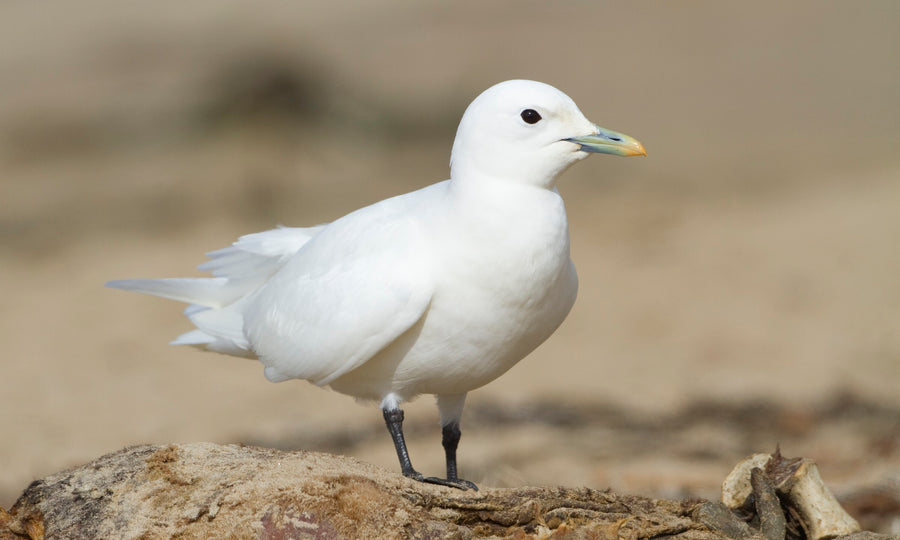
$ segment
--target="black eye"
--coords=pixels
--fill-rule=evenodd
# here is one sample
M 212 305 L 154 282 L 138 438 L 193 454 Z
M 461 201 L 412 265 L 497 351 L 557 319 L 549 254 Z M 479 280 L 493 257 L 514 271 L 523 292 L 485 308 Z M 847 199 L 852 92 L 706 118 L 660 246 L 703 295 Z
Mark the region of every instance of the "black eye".
M 524 121 L 529 124 L 534 124 L 542 119 L 541 115 L 536 111 L 532 109 L 526 109 L 521 112 L 520 116 Z

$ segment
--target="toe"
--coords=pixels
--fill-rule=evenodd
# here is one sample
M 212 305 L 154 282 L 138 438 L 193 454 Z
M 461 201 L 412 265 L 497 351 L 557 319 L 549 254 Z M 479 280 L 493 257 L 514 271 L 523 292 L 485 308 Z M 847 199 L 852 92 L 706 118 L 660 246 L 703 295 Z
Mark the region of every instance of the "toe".
M 422 482 L 426 482 L 427 480 L 422 474 L 415 470 L 402 471 L 402 474 L 406 477 L 416 481 Z
M 421 481 L 428 483 L 450 487 L 462 490 L 471 490 L 478 491 L 478 487 L 474 483 L 467 480 L 459 479 L 449 479 L 433 477 L 426 477 Z

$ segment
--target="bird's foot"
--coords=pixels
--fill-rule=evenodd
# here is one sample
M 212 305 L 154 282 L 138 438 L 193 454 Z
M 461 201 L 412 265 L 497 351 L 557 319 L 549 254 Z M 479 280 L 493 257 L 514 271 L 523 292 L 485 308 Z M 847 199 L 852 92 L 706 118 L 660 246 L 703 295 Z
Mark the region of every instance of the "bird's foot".
M 425 482 L 425 478 L 422 474 L 417 471 L 413 469 L 403 470 L 402 472 L 403 476 L 419 482 Z
M 468 490 L 478 491 L 477 485 L 470 481 L 457 478 L 451 479 L 447 478 L 447 479 L 435 477 L 425 477 L 420 481 L 427 483 L 445 486 L 463 490 L 463 491 Z
M 463 490 L 470 490 L 478 491 L 477 485 L 470 481 L 458 478 L 454 479 L 449 479 L 434 477 L 425 477 L 417 471 L 413 469 L 411 470 L 401 472 L 406 477 L 419 482 L 445 486 Z

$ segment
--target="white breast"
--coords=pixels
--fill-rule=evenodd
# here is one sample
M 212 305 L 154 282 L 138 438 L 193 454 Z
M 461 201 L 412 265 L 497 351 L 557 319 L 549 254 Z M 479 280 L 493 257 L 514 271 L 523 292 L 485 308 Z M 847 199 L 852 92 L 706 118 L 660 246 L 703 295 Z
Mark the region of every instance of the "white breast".
M 564 205 L 558 193 L 540 188 L 505 185 L 487 197 L 483 191 L 473 198 L 461 193 L 444 215 L 434 216 L 434 274 L 437 278 L 434 296 L 424 318 L 391 345 L 357 369 L 332 382 L 331 386 L 340 392 L 377 399 L 390 391 L 405 399 L 421 393 L 442 394 L 463 393 L 486 384 L 505 372 L 550 336 L 562 322 L 572 307 L 577 291 L 577 277 L 569 255 L 568 229 Z M 443 220 L 454 223 L 452 227 L 442 227 Z

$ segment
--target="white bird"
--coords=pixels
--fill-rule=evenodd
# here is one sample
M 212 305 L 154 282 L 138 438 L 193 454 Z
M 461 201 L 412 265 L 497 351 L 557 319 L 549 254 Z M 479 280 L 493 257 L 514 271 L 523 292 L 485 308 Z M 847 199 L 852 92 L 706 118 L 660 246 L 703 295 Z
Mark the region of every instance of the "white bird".
M 232 246 L 209 253 L 210 260 L 198 267 L 213 274 L 212 278 L 139 279 L 111 281 L 107 286 L 165 297 L 191 304 L 184 312 L 197 328 L 177 338 L 172 344 L 197 346 L 221 353 L 259 359 L 270 382 L 301 378 L 360 399 L 379 401 L 405 476 L 421 481 L 465 489 L 478 487 L 457 475 L 456 451 L 460 437 L 459 425 L 466 394 L 500 376 L 549 337 L 568 315 L 577 295 L 577 274 L 570 258 L 567 215 L 554 181 L 567 167 L 593 153 L 633 156 L 647 154 L 637 140 L 590 123 L 569 96 L 544 83 L 512 79 L 489 88 L 471 103 L 462 117 L 451 152 L 450 179 L 364 207 L 331 223 L 307 228 L 280 228 L 241 237 Z M 426 478 L 412 467 L 403 436 L 401 404 L 420 394 L 436 394 L 446 458 L 446 478 Z

